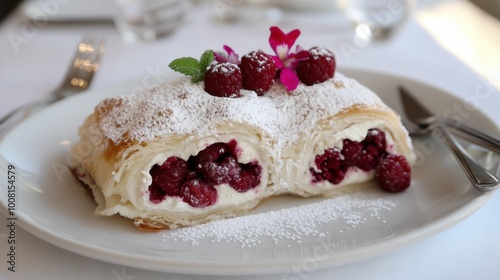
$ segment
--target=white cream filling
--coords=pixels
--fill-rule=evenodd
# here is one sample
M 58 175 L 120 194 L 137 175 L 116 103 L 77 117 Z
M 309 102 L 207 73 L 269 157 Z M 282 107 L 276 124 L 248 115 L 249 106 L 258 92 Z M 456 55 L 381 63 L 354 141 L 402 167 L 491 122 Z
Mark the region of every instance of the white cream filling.
M 200 208 L 193 207 L 187 203 L 183 201 L 181 197 L 173 197 L 167 196 L 161 203 L 155 204 L 149 201 L 149 193 L 145 193 L 143 197 L 146 200 L 145 205 L 148 209 L 153 211 L 157 210 L 166 211 L 188 213 L 192 214 L 203 213 L 212 209 L 222 207 L 238 205 L 248 201 L 253 200 L 257 197 L 259 186 L 244 193 L 239 193 L 227 184 L 221 184 L 214 187 L 217 191 L 217 200 L 215 204 Z

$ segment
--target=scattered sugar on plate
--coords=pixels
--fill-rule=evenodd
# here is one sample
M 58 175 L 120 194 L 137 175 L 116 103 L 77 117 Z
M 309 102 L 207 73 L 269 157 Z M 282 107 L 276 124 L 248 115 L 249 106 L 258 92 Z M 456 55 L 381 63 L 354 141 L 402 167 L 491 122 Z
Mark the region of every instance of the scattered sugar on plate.
M 304 237 L 325 237 L 331 233 L 318 230 L 320 225 L 335 221 L 341 222 L 344 226 L 331 234 L 341 234 L 356 227 L 370 220 L 382 221 L 381 212 L 390 211 L 397 206 L 397 201 L 378 198 L 346 195 L 304 205 L 267 212 L 211 222 L 202 225 L 174 230 L 163 235 L 163 241 L 169 240 L 187 242 L 194 246 L 207 241 L 213 243 L 237 243 L 243 248 L 256 246 L 266 239 L 270 240 L 277 244 L 281 241 L 300 243 Z

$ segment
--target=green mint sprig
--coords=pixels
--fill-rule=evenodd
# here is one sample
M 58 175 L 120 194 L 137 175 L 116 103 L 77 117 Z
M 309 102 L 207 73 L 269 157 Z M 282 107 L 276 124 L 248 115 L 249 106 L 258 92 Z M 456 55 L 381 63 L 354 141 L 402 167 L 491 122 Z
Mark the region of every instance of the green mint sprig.
M 209 65 L 214 59 L 214 52 L 211 50 L 206 50 L 201 56 L 199 60 L 191 57 L 184 57 L 173 60 L 169 65 L 170 68 L 175 71 L 191 77 L 193 83 L 199 82 L 204 80 L 205 74 Z

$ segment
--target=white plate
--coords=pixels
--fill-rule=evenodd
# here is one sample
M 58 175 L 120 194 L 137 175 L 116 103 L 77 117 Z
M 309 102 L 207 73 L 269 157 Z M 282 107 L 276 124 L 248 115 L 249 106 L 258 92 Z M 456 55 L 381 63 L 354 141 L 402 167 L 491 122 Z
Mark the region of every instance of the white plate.
M 264 235 L 256 246 L 244 248 L 237 242 L 214 242 L 209 238 L 201 239 L 197 246 L 185 241 L 163 240 L 164 233 L 146 233 L 137 230 L 128 219 L 117 217 L 97 217 L 92 214 L 95 204 L 65 168 L 69 146 L 77 140 L 77 128 L 103 97 L 126 94 L 142 86 L 136 82 L 69 98 L 50 107 L 24 122 L 8 134 L 0 144 L 0 153 L 16 168 L 17 176 L 16 214 L 22 227 L 33 234 L 55 245 L 85 256 L 122 265 L 167 272 L 209 274 L 246 274 L 287 273 L 291 276 L 302 271 L 357 262 L 386 253 L 435 234 L 450 227 L 469 216 L 487 202 L 493 193 L 479 193 L 471 187 L 454 159 L 445 147 L 428 139 L 415 139 L 415 144 L 424 156 L 422 163 L 415 167 L 411 187 L 405 192 L 398 194 L 388 194 L 374 188 L 348 195 L 355 199 L 381 200 L 394 203 L 390 211 L 380 211 L 377 215 L 357 209 L 358 220 L 357 224 L 348 224 L 347 220 L 337 219 L 317 226 L 325 235 L 303 235 L 300 240 L 278 240 L 275 244 Z M 375 91 L 393 108 L 399 108 L 396 89 L 398 85 L 405 85 L 433 110 L 437 112 L 461 103 L 458 99 L 437 89 L 417 81 L 385 74 L 353 70 L 343 70 L 345 74 L 354 77 Z M 321 201 L 323 198 L 301 199 L 284 196 L 268 200 L 255 211 L 263 212 Z M 479 111 L 467 111 L 471 115 L 466 121 L 491 131 L 498 132 L 498 128 Z M 7 195 L 0 195 L 1 210 L 6 213 Z M 5 183 L 7 171 L 1 170 L 0 181 Z M 6 162 L 0 168 L 6 168 Z

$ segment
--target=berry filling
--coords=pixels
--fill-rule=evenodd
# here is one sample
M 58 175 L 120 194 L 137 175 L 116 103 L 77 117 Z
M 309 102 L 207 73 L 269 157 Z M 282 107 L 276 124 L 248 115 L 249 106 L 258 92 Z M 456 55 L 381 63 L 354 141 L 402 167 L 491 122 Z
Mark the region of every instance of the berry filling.
M 405 190 L 410 184 L 411 167 L 403 156 L 389 154 L 386 150 L 387 146 L 385 134 L 383 131 L 376 129 L 369 129 L 366 136 L 361 142 L 344 139 L 342 150 L 335 148 L 326 149 L 324 153 L 315 157 L 315 162 L 316 168 L 310 168 L 313 183 L 321 182 L 326 180 L 333 184 L 339 184 L 344 179 L 347 172 L 350 168 L 358 168 L 364 171 L 376 170 L 376 176 L 382 189 L 392 192 L 397 192 Z
M 227 184 L 238 192 L 243 193 L 254 188 L 260 184 L 262 169 L 260 165 L 255 161 L 244 164 L 238 162 L 238 152 L 236 140 L 232 140 L 227 143 L 218 142 L 210 145 L 196 155 L 190 157 L 187 161 L 177 157 L 170 157 L 161 165 L 156 165 L 151 168 L 150 173 L 152 179 L 152 183 L 149 187 L 149 200 L 156 204 L 161 202 L 167 197 L 179 197 L 185 202 L 193 207 L 200 208 L 212 205 L 216 203 L 218 195 L 215 186 L 222 184 Z

